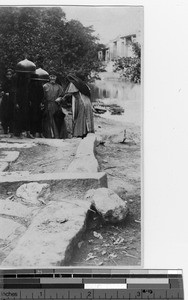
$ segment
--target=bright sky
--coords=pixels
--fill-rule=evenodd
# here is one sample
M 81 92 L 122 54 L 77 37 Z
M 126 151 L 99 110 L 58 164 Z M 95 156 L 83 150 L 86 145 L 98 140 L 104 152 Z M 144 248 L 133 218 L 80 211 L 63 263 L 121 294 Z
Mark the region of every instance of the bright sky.
M 125 34 L 134 33 L 138 30 L 142 30 L 143 24 L 143 7 L 133 6 L 118 6 L 120 7 L 112 6 L 101 7 L 97 6 L 62 6 L 62 8 L 66 14 L 67 20 L 76 19 L 80 21 L 84 26 L 88 26 L 93 25 L 94 30 L 96 31 L 95 34 L 99 36 L 101 43 L 108 43 L 108 41 L 115 38 L 120 34 Z

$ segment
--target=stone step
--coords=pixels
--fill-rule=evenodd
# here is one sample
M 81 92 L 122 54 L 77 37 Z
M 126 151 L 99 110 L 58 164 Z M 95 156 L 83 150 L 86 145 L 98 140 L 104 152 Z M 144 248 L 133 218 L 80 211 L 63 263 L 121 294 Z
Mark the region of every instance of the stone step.
M 107 177 L 106 173 L 102 172 L 90 173 L 72 173 L 68 172 L 56 173 L 49 173 L 31 174 L 28 172 L 0 172 L 0 189 L 2 194 L 6 194 L 8 192 L 14 194 L 19 187 L 23 184 L 31 182 L 45 183 L 49 184 L 50 188 L 51 197 L 57 197 L 57 193 L 61 192 L 63 195 L 67 193 L 71 194 L 75 193 L 75 195 L 80 194 L 85 194 L 86 191 L 92 188 L 107 187 Z

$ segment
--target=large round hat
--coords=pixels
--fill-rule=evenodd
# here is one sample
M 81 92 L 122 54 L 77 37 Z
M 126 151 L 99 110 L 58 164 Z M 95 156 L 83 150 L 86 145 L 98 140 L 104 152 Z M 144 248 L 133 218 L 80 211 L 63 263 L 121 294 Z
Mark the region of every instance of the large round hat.
M 89 86 L 82 81 L 81 79 L 74 75 L 71 74 L 67 76 L 68 81 L 73 83 L 80 92 L 85 95 L 89 97 L 91 96 L 91 92 Z
M 32 80 L 45 81 L 49 81 L 49 73 L 43 69 L 41 68 L 40 68 L 36 69 L 36 70 L 32 77 Z
M 36 69 L 36 65 L 31 61 L 27 59 L 25 59 L 21 61 L 17 64 L 16 68 L 16 72 L 25 73 L 34 73 Z

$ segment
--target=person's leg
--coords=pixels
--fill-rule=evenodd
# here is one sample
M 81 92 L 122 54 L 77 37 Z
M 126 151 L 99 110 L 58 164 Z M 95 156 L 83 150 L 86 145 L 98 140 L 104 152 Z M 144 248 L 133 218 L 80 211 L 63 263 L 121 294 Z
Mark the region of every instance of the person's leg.
M 26 131 L 26 135 L 28 139 L 29 138 L 34 139 L 36 137 L 32 136 L 34 135 L 29 132 L 31 131 Z
M 8 125 L 7 121 L 4 120 L 2 123 L 2 127 L 3 127 L 4 134 L 8 134 Z

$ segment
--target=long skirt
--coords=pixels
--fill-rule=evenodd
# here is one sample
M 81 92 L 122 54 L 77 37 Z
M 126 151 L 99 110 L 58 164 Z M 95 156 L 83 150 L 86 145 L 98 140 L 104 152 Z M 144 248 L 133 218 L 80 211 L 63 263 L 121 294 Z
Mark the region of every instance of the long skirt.
M 86 96 L 82 94 L 78 94 L 81 95 L 76 99 L 75 100 L 75 116 L 73 120 L 73 136 L 78 137 L 83 137 L 87 135 L 87 133 L 92 132 L 90 133 L 94 132 L 94 127 L 93 112 L 91 103 L 90 99 Z
M 65 115 L 62 113 L 60 108 L 57 103 L 53 102 L 49 102 L 47 105 L 47 106 L 44 111 L 42 126 L 43 128 L 43 133 L 44 137 L 49 138 L 58 138 L 56 139 L 63 138 L 67 138 L 68 134 L 67 133 L 66 124 L 64 119 Z

